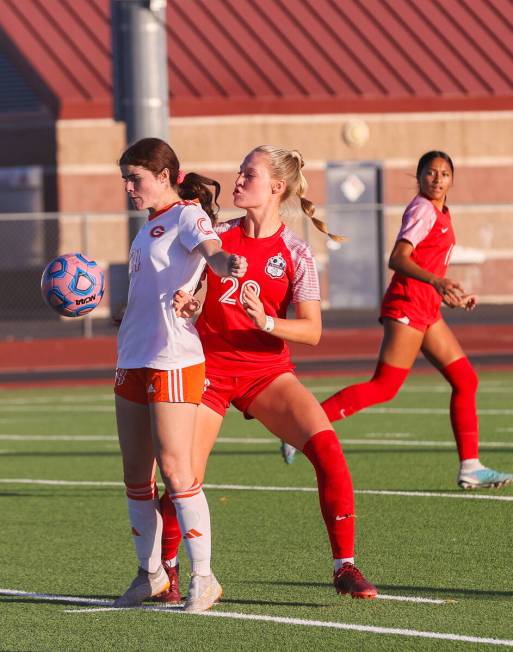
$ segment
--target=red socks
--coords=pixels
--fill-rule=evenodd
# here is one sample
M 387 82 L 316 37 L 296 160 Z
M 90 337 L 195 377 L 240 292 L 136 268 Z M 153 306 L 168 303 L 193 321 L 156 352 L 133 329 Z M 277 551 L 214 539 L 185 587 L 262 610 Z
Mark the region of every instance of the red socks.
M 166 490 L 160 499 L 160 506 L 163 523 L 162 546 L 162 560 L 174 559 L 177 556 L 182 537 L 175 507 L 167 491 Z
M 333 430 L 324 430 L 313 435 L 303 448 L 303 452 L 313 465 L 316 471 L 321 511 L 328 531 L 334 559 L 354 557 L 354 496 L 351 476 L 340 444 Z
M 460 460 L 478 458 L 478 423 L 475 398 L 478 384 L 478 378 L 467 357 L 462 357 L 444 368 L 441 372 L 453 388 L 450 406 L 451 422 L 458 449 Z M 323 402 L 322 406 L 331 422 L 347 417 L 358 411 L 375 404 L 393 399 L 409 373 L 409 369 L 397 368 L 380 361 L 377 366 L 374 376 L 369 382 L 356 384 L 343 389 Z
M 373 377 L 370 381 L 353 385 L 341 390 L 326 400 L 321 404 L 331 422 L 337 421 L 374 404 L 385 402 L 394 398 L 408 375 L 409 369 L 398 368 L 379 361 Z
M 316 472 L 321 510 L 328 532 L 334 558 L 349 558 L 354 556 L 354 496 L 351 476 L 340 444 L 333 430 L 325 430 L 315 434 L 304 447 L 303 452 L 313 465 Z M 171 559 L 177 556 L 181 539 L 181 535 L 173 503 L 166 491 L 160 500 L 163 522 L 162 559 Z
M 443 368 L 442 373 L 452 387 L 452 393 L 450 405 L 450 413 L 452 426 L 460 460 L 478 459 L 478 420 L 476 406 L 476 395 L 478 384 L 478 377 L 467 357 L 463 357 Z

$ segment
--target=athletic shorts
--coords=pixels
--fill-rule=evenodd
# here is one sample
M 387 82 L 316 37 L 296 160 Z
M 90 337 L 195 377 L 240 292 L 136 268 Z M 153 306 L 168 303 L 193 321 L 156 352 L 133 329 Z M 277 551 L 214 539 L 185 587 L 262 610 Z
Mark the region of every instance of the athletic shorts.
M 440 310 L 441 298 L 433 287 L 407 278 L 409 285 L 404 282 L 392 281 L 386 292 L 382 302 L 379 321 L 382 322 L 384 318 L 389 318 L 409 326 L 424 333 L 428 327 L 440 320 L 442 316 Z
M 425 333 L 428 327 L 440 320 L 442 316 L 439 309 L 435 314 L 427 314 L 423 315 L 418 313 L 416 314 L 398 306 L 383 306 L 380 315 L 379 320 L 382 324 L 384 318 L 389 318 L 409 326 L 424 333 Z
M 244 376 L 240 377 L 222 375 L 208 374 L 205 383 L 205 390 L 200 402 L 224 417 L 230 404 L 232 404 L 248 419 L 252 418 L 247 412 L 254 399 L 271 383 L 277 378 L 285 373 L 294 373 L 292 365 L 289 369 L 285 368 L 256 376 Z
M 190 403 L 199 404 L 205 387 L 205 363 L 174 370 L 160 370 L 149 368 L 126 369 L 120 368 L 116 369 L 114 393 L 123 398 L 136 403 L 145 404 L 161 402 L 178 403 Z

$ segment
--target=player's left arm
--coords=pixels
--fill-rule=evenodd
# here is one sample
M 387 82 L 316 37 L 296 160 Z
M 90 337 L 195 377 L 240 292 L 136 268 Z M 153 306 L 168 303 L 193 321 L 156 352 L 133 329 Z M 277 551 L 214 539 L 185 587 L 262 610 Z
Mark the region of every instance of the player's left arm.
M 247 262 L 245 257 L 227 253 L 222 249 L 219 240 L 209 239 L 198 244 L 196 248 L 202 255 L 205 259 L 207 264 L 217 276 L 232 276 L 238 278 L 243 277 L 247 270 Z
M 285 319 L 273 317 L 274 325 L 271 334 L 286 341 L 302 343 L 314 346 L 319 342 L 322 331 L 322 325 L 320 301 L 312 300 L 295 303 L 296 318 L 292 319 Z M 259 329 L 265 330 L 268 320 L 263 305 L 254 289 L 249 286 L 244 290 L 243 305 L 248 315 Z

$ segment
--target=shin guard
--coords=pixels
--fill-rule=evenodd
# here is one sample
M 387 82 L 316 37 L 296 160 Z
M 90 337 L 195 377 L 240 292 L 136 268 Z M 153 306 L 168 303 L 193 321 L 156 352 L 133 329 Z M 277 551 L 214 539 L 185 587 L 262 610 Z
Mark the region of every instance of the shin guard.
M 324 430 L 313 435 L 303 448 L 303 452 L 314 466 L 317 478 L 320 506 L 328 533 L 334 558 L 350 558 L 354 556 L 354 496 L 351 476 L 340 444 L 333 430 Z

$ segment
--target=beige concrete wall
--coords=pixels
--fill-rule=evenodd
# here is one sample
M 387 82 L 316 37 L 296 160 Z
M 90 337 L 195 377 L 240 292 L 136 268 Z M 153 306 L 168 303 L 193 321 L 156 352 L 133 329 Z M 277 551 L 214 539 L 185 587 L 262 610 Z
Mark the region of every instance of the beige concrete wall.
M 236 172 L 245 154 L 258 144 L 271 143 L 301 150 L 306 161 L 305 172 L 310 185 L 309 198 L 321 207 L 325 201 L 325 166 L 328 161 L 345 160 L 379 160 L 384 166 L 384 202 L 395 207 L 385 213 L 385 248 L 387 257 L 397 232 L 402 208 L 417 191 L 414 175 L 418 156 L 431 149 L 443 149 L 451 155 L 456 165 L 455 183 L 449 197 L 463 262 L 456 261 L 450 272 L 464 280 L 470 290 L 480 292 L 485 301 L 513 301 L 513 291 L 510 271 L 513 267 L 513 121 L 513 112 L 463 112 L 459 113 L 432 113 L 347 115 L 343 114 L 292 116 L 231 116 L 211 118 L 176 118 L 171 120 L 169 141 L 179 154 L 183 169 L 198 171 L 215 178 L 222 183 L 221 205 L 225 217 L 231 205 L 231 193 Z M 116 163 L 124 147 L 124 125 L 109 120 L 59 121 L 56 126 L 59 209 L 65 211 L 118 212 L 125 210 L 125 201 Z M 128 237 L 118 238 L 117 225 L 100 224 L 103 234 L 98 236 L 98 247 L 116 261 Z M 316 237 L 315 246 L 322 267 L 325 254 L 324 242 Z M 467 204 L 512 204 L 508 207 L 472 209 Z
M 322 202 L 322 172 L 327 161 L 346 160 L 380 160 L 385 166 L 385 202 L 392 203 L 406 201 L 415 189 L 414 172 L 419 155 L 430 149 L 444 149 L 454 158 L 457 170 L 454 201 L 460 201 L 459 194 L 467 201 L 488 202 L 513 201 L 513 183 L 507 181 L 513 178 L 513 112 L 462 112 L 456 113 L 371 114 L 359 116 L 338 114 L 303 116 L 235 116 L 208 118 L 176 118 L 171 120 L 169 141 L 176 150 L 185 169 L 205 172 L 219 178 L 225 188 L 225 202 L 229 202 L 233 178 L 244 155 L 258 144 L 271 143 L 301 150 L 306 162 L 305 171 L 318 188 L 318 201 Z M 60 194 L 65 209 L 75 210 L 73 201 L 80 204 L 80 209 L 102 204 L 105 210 L 117 210 L 122 199 L 121 187 L 114 181 L 118 174 L 116 163 L 124 147 L 124 126 L 111 120 L 72 120 L 57 122 L 56 131 Z M 369 132 L 360 144 L 350 144 L 343 139 L 344 127 L 355 123 Z M 99 191 L 92 194 L 88 188 L 94 177 L 98 179 Z M 86 177 L 82 186 L 76 178 Z M 111 193 L 104 190 L 111 183 Z M 314 173 L 321 171 L 316 180 Z

